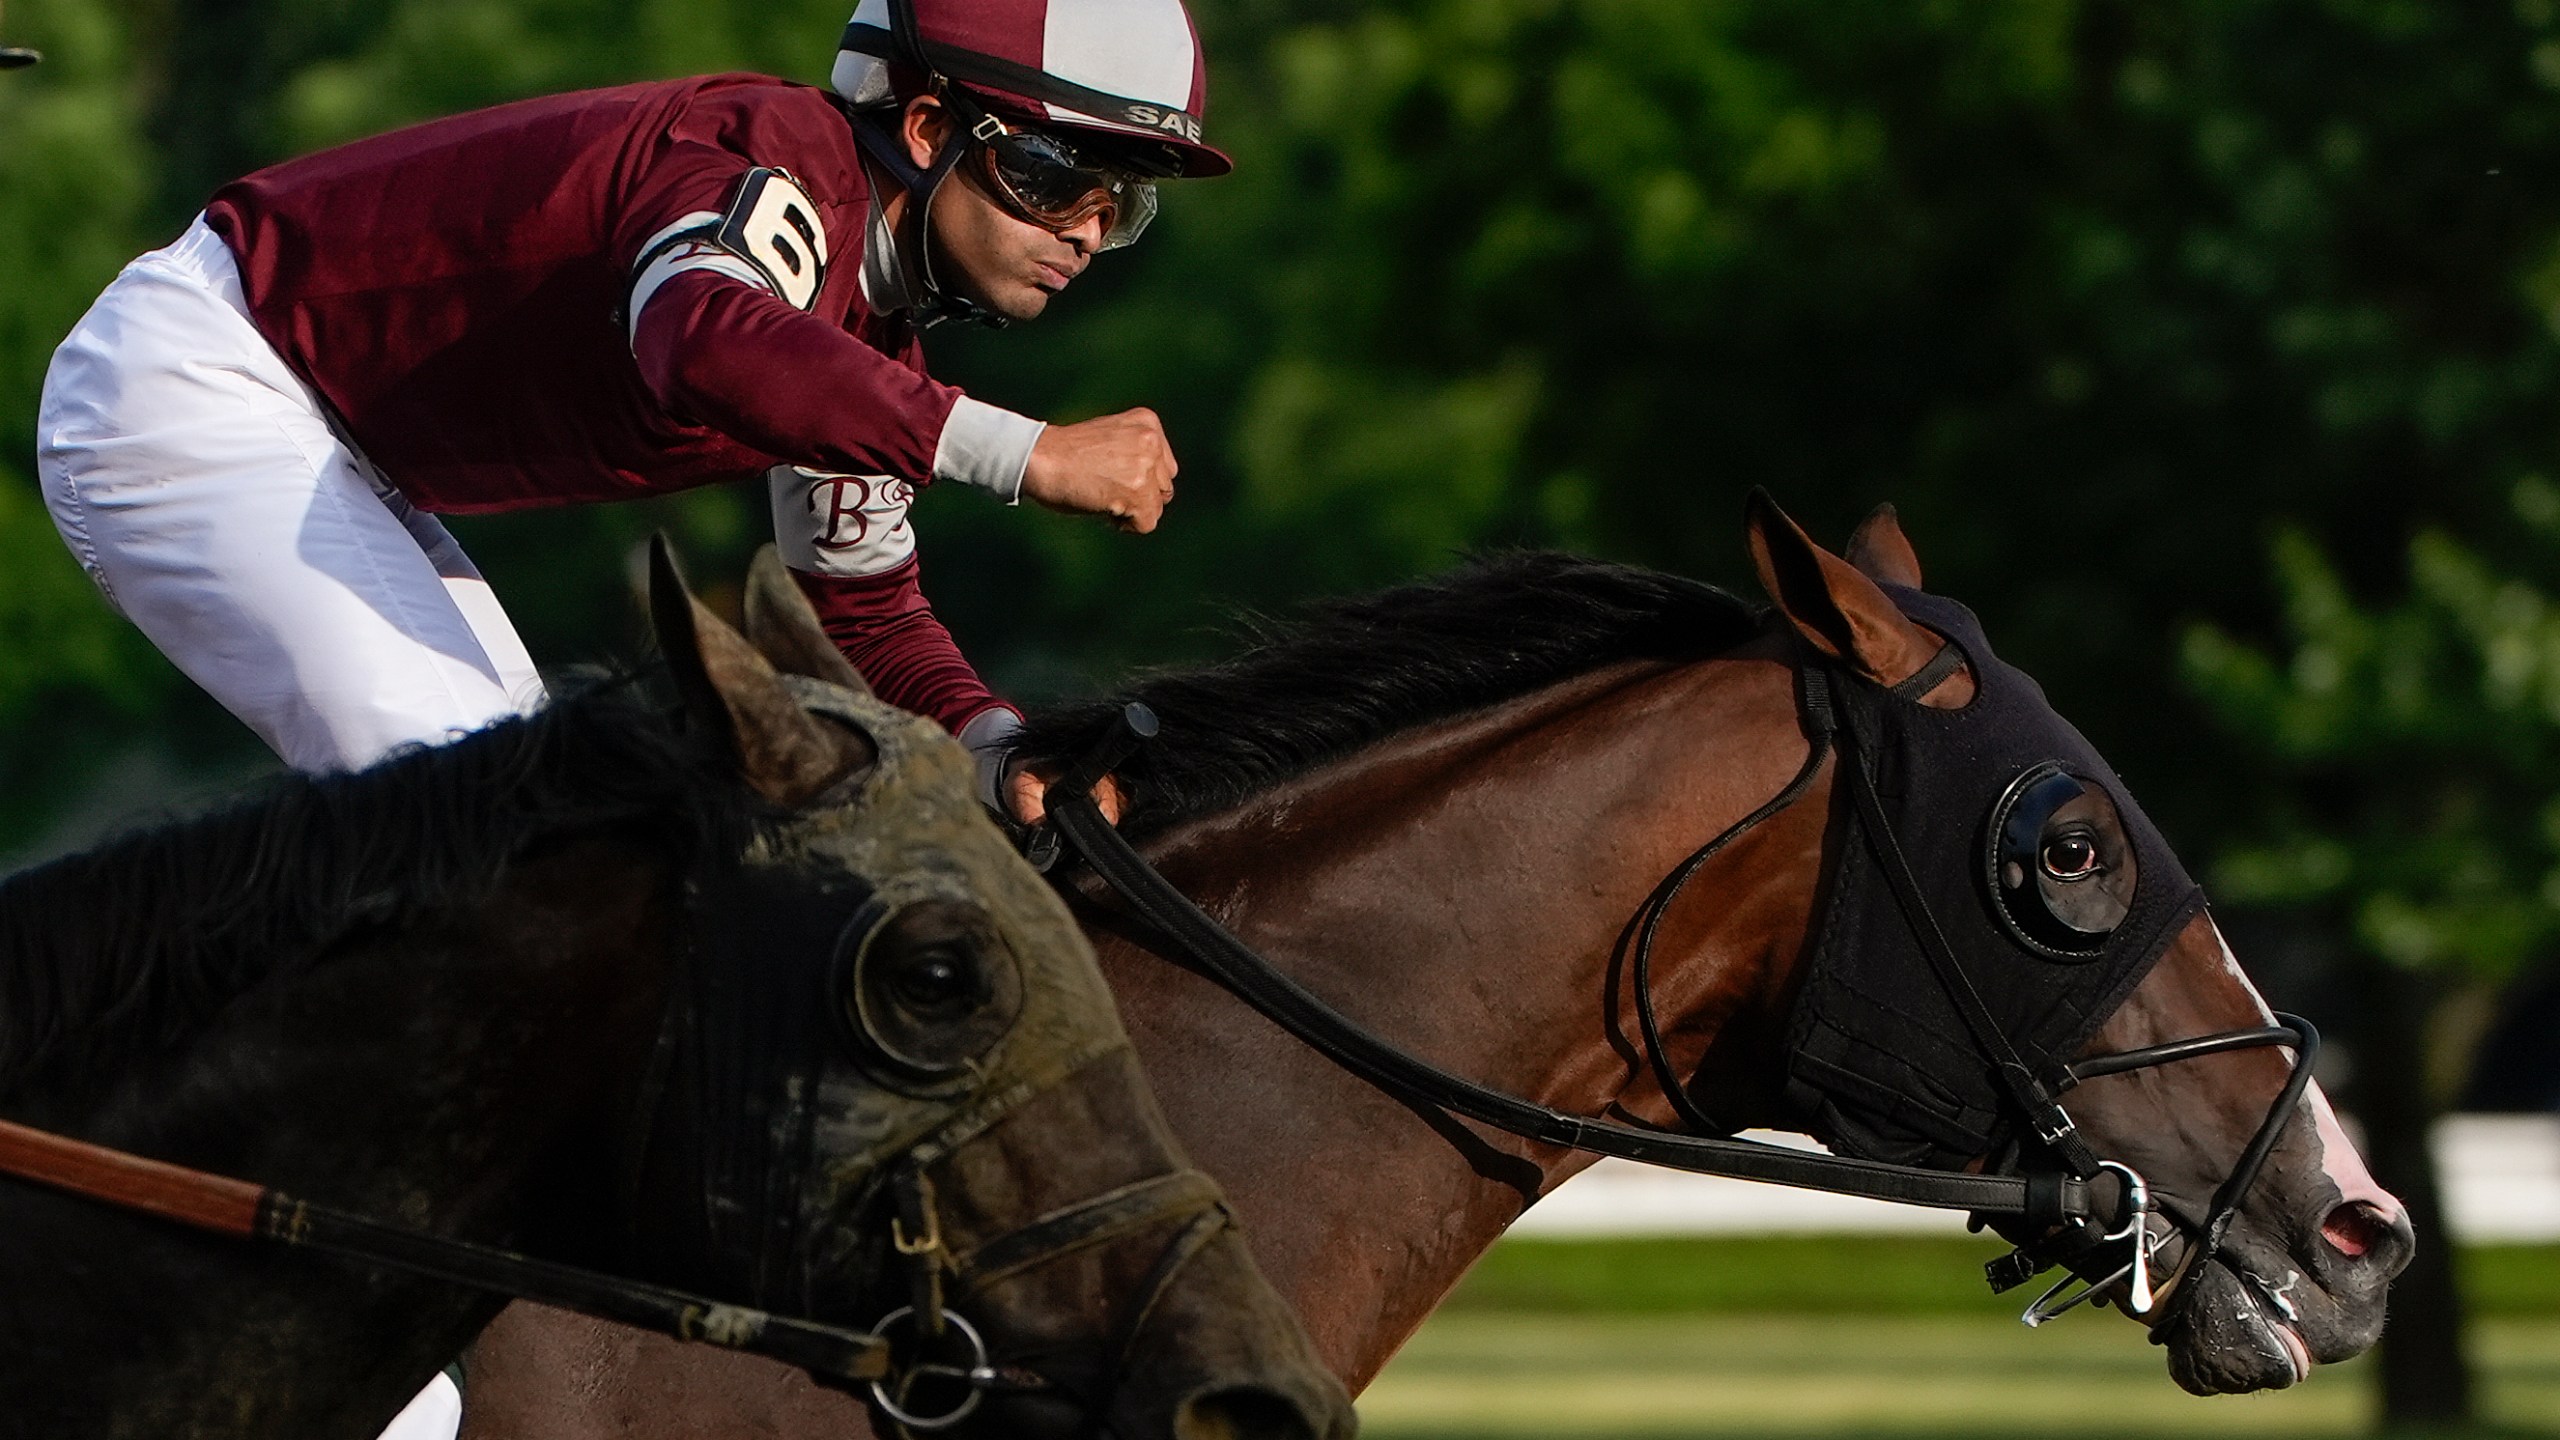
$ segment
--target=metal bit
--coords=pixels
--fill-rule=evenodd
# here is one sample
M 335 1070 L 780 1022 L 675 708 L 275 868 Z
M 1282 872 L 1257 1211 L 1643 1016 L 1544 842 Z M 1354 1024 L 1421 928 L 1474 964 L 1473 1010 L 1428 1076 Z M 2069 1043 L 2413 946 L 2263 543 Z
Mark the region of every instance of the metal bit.
M 2148 1227 L 2149 1211 L 2137 1210 L 2132 1222 L 2133 1253 L 2129 1268 L 2131 1279 L 2130 1288 L 2131 1312 L 2137 1316 L 2150 1314 L 2155 1299 L 2149 1264 L 2151 1245 Z

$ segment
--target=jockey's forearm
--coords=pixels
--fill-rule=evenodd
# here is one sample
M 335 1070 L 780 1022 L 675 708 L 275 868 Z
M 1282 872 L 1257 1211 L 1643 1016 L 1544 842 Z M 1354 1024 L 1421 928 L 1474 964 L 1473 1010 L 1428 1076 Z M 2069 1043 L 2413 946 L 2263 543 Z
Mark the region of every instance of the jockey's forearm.
M 913 371 L 826 320 L 794 309 L 770 294 L 716 273 L 697 271 L 677 275 L 655 290 L 633 325 L 632 351 L 649 390 L 668 409 L 791 463 L 855 474 L 886 474 L 916 480 L 933 478 L 944 431 L 962 392 Z
M 829 636 L 882 699 L 933 718 L 955 735 L 988 710 L 1011 708 L 985 685 L 930 607 L 917 580 L 918 568 L 913 560 L 883 575 L 856 577 L 818 576 L 795 570 L 793 576 L 816 609 Z

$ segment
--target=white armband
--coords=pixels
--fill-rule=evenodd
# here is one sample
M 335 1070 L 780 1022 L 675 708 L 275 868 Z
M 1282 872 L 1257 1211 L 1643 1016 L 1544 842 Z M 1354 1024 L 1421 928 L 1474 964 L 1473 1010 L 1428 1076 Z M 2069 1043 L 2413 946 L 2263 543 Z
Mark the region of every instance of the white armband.
M 709 271 L 777 296 L 795 309 L 811 311 L 823 284 L 829 257 L 829 245 L 815 205 L 788 172 L 757 167 L 741 177 L 726 212 L 694 211 L 658 232 L 641 248 L 625 313 L 630 338 L 636 343 L 637 323 L 649 300 L 675 275 L 695 270 Z
M 637 324 L 648 303 L 668 281 L 687 270 L 706 269 L 760 289 L 771 289 L 760 273 L 744 261 L 721 250 L 711 236 L 721 217 L 711 212 L 699 212 L 683 217 L 651 238 L 641 251 L 625 308 L 626 341 L 636 347 Z
M 1024 475 L 1033 448 L 1047 424 L 965 396 L 960 398 L 946 421 L 937 446 L 933 467 L 933 478 L 983 489 L 1009 504 L 1018 504 Z

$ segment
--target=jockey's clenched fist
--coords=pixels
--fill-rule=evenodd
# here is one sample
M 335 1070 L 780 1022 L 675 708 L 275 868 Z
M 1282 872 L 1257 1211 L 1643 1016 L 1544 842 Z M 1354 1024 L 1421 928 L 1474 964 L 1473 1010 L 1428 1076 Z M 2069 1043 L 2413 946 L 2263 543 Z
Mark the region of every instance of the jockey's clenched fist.
M 1039 436 L 1025 468 L 1021 494 L 1055 510 L 1109 516 L 1123 529 L 1142 534 L 1153 531 L 1172 496 L 1178 467 L 1155 412 L 1141 407 L 1075 424 L 1050 426 Z

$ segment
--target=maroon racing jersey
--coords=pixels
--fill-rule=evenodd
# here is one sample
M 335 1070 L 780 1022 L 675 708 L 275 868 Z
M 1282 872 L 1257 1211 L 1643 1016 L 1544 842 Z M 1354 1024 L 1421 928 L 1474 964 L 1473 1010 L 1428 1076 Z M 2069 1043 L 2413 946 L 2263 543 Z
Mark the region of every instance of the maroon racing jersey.
M 858 258 L 870 193 L 847 120 L 826 92 L 765 77 L 721 76 L 535 99 L 413 127 L 285 163 L 223 188 L 206 215 L 236 256 L 253 319 L 282 356 L 329 402 L 355 442 L 423 509 L 470 512 L 639 495 L 749 477 L 781 462 L 926 480 L 939 431 L 959 392 L 924 378 L 917 339 L 904 324 L 869 314 L 860 294 Z M 666 393 L 682 378 L 643 374 L 661 355 L 637 355 L 626 312 L 643 250 L 690 218 L 721 218 L 756 170 L 786 171 L 813 205 L 834 259 L 804 306 L 739 286 L 714 328 L 820 352 L 833 374 L 765 366 L 752 382 Z M 730 333 L 697 333 L 668 349 L 713 349 Z M 815 393 L 830 424 L 812 431 L 803 412 Z
M 828 92 L 768 77 L 730 74 L 548 97 L 436 121 L 288 162 L 224 187 L 205 214 L 237 259 L 252 319 L 281 356 L 322 396 L 352 440 L 421 509 L 470 513 L 637 496 L 762 476 L 862 475 L 933 481 L 962 394 L 925 374 L 920 338 L 903 317 L 872 312 L 859 279 L 872 195 L 848 120 Z M 802 578 L 839 641 L 874 673 L 920 679 L 874 686 L 955 730 L 996 704 L 923 603 L 912 553 L 879 554 L 867 571 L 832 565 Z

